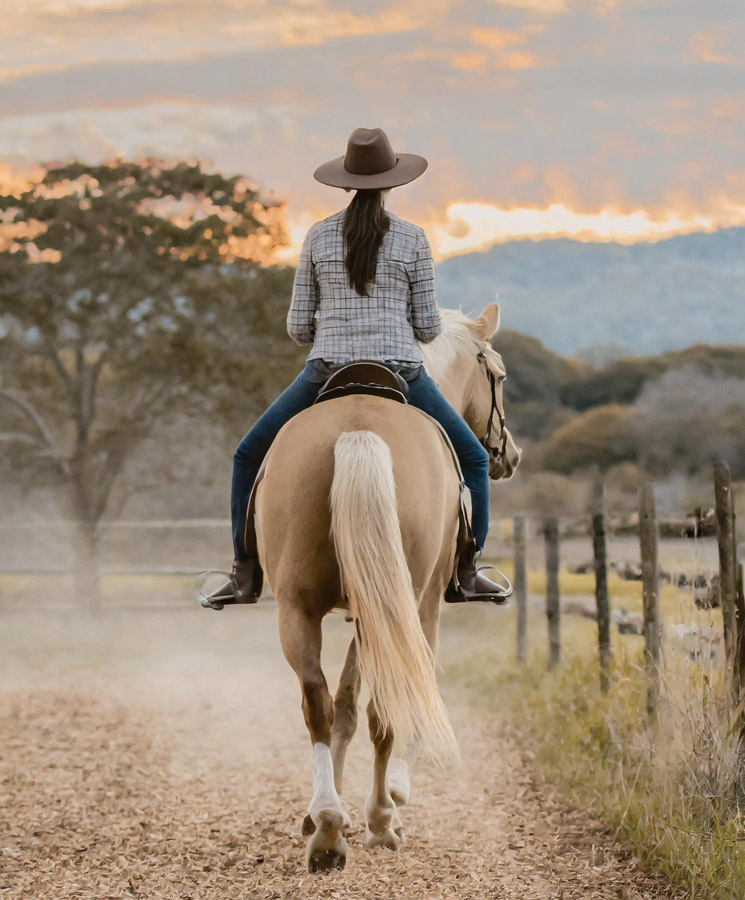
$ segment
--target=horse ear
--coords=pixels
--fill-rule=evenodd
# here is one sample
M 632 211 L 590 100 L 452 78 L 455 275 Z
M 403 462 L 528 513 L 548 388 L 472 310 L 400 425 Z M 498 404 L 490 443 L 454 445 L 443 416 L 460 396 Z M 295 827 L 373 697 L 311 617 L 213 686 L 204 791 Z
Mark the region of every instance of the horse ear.
M 500 319 L 500 312 L 498 304 L 493 303 L 486 306 L 476 321 L 481 339 L 488 342 L 498 331 Z

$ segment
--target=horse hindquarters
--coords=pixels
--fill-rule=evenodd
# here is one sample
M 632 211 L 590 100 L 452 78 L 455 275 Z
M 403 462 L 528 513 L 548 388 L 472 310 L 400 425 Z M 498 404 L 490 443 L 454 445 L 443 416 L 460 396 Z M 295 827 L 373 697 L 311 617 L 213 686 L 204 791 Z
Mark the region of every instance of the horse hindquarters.
M 373 707 L 381 728 L 403 740 L 417 740 L 443 765 L 459 756 L 455 737 L 437 687 L 433 656 L 422 630 L 401 535 L 391 452 L 385 441 L 371 431 L 342 432 L 334 447 L 334 472 L 330 497 L 332 531 L 342 583 L 354 621 L 360 671 L 370 690 Z

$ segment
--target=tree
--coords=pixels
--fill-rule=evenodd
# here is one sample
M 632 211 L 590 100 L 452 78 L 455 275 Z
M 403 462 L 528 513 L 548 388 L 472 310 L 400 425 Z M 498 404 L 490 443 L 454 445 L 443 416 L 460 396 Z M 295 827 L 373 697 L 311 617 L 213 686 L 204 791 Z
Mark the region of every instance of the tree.
M 597 467 L 603 470 L 622 462 L 635 460 L 636 450 L 631 433 L 633 409 L 613 404 L 592 409 L 577 416 L 555 431 L 544 447 L 543 454 L 545 469 L 568 474 L 575 471 Z
M 505 388 L 505 401 L 510 427 L 523 441 L 527 438 L 542 440 L 574 414 L 574 410 L 563 407 L 560 397 L 562 387 L 566 382 L 578 377 L 590 368 L 579 361 L 567 359 L 547 349 L 537 338 L 508 329 L 501 329 L 492 341 L 494 348 L 503 355 L 508 372 Z
M 661 378 L 646 385 L 637 401 L 633 430 L 637 444 L 640 466 L 655 476 L 677 473 L 690 475 L 703 470 L 708 471 L 713 461 L 726 460 L 736 478 L 745 477 L 745 436 L 741 425 L 745 416 L 745 380 L 739 377 L 726 377 L 720 373 L 710 374 L 691 364 L 681 368 L 669 370 Z
M 95 604 L 98 596 L 97 549 L 99 526 L 128 458 L 164 417 L 179 409 L 203 414 L 226 402 L 229 392 L 260 383 L 264 367 L 259 363 L 275 341 L 285 311 L 292 275 L 287 269 L 266 269 L 258 264 L 284 237 L 277 208 L 262 203 L 246 179 L 207 172 L 197 163 L 166 164 L 153 160 L 88 166 L 78 162 L 46 168 L 40 178 L 18 193 L 0 196 L 4 243 L 0 248 L 0 407 L 2 439 L 16 467 L 36 484 L 53 479 L 64 485 L 77 528 L 77 595 Z
M 704 344 L 695 344 L 683 350 L 669 351 L 655 356 L 633 357 L 612 362 L 600 369 L 578 370 L 574 377 L 565 380 L 560 392 L 562 402 L 580 411 L 596 406 L 615 403 L 631 404 L 635 402 L 647 384 L 655 381 L 667 372 L 691 366 L 708 375 L 745 379 L 745 348 L 739 345 L 712 346 Z

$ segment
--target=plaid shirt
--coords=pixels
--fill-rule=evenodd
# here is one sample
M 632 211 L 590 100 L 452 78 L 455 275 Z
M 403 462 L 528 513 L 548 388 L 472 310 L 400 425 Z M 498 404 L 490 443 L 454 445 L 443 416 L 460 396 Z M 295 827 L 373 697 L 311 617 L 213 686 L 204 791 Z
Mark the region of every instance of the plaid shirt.
M 390 227 L 383 239 L 378 258 L 375 281 L 369 285 L 369 297 L 362 296 L 350 285 L 345 265 L 343 230 L 345 209 L 312 226 L 305 238 L 295 276 L 292 300 L 287 320 L 288 334 L 300 345 L 314 343 L 308 359 L 318 359 L 336 365 L 362 360 L 417 364 L 421 363 L 422 355 L 417 341 L 428 342 L 440 334 L 442 327 L 435 289 L 434 267 L 430 245 L 422 229 L 389 213 Z

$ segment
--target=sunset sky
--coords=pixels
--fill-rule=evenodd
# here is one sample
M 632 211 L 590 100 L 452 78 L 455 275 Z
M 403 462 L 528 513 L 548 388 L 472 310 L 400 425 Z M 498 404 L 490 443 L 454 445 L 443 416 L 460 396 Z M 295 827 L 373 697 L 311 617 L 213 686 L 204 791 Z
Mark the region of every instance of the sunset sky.
M 291 238 L 296 247 L 309 223 L 344 206 L 350 196 L 314 182 L 312 172 L 322 161 L 342 154 L 349 131 L 358 126 L 386 128 L 396 150 L 425 154 L 431 167 L 417 182 L 392 192 L 389 208 L 425 226 L 439 257 L 514 237 L 565 234 L 586 238 L 630 241 L 745 222 L 745 13 L 742 0 L 423 0 L 397 3 L 291 0 L 0 0 L 0 177 L 36 162 L 77 157 L 96 162 L 122 153 L 204 158 L 227 173 L 242 172 L 287 204 Z

